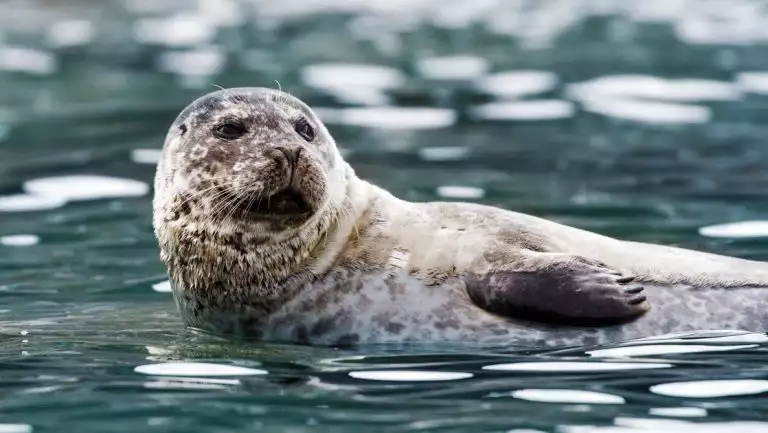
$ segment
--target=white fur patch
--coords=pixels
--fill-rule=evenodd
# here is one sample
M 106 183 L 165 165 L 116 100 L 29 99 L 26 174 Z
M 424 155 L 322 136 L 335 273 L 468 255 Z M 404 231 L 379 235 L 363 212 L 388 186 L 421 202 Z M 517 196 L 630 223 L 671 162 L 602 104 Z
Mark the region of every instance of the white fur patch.
M 208 153 L 208 149 L 206 146 L 202 145 L 195 145 L 192 149 L 189 155 L 189 158 L 193 160 L 198 160 L 202 159 L 206 157 Z

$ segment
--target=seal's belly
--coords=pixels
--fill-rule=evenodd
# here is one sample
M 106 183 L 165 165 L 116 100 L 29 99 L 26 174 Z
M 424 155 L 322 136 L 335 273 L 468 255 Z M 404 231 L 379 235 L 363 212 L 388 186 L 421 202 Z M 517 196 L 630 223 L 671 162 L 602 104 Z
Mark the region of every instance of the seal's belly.
M 267 340 L 325 345 L 383 343 L 433 343 L 446 342 L 488 345 L 563 346 L 600 344 L 671 333 L 719 329 L 763 331 L 768 323 L 768 312 L 764 309 L 768 298 L 768 288 L 695 289 L 682 286 L 645 286 L 652 308 L 648 313 L 633 322 L 614 326 L 587 328 L 555 326 L 504 318 L 490 314 L 474 305 L 466 294 L 461 280 L 457 278 L 447 280 L 437 285 L 426 285 L 416 278 L 405 275 L 368 275 L 323 282 L 314 286 L 267 318 L 253 316 L 254 312 L 245 306 L 220 307 L 212 310 L 210 304 L 204 318 L 199 311 L 182 311 L 191 307 L 180 304 L 183 316 L 188 325 L 223 334 L 243 334 Z

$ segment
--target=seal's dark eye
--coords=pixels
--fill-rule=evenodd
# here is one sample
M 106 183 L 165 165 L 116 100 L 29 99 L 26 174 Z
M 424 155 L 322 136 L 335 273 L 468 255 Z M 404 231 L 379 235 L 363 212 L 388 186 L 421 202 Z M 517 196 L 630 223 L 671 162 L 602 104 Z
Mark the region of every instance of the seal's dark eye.
M 303 138 L 308 142 L 312 142 L 315 137 L 315 132 L 312 126 L 305 119 L 301 119 L 300 121 L 295 124 L 295 131 Z
M 240 125 L 235 123 L 226 123 L 219 126 L 215 129 L 215 134 L 222 138 L 229 139 L 233 139 L 238 138 L 246 132 L 244 128 Z

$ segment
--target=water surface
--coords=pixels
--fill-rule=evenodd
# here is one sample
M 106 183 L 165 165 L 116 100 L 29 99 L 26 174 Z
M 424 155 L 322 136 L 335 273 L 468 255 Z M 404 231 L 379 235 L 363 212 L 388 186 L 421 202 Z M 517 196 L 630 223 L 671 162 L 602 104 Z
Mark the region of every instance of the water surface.
M 577 432 L 768 431 L 766 335 L 728 330 L 588 347 L 547 349 L 432 345 L 386 347 L 328 348 L 230 342 L 184 330 L 175 312 L 151 229 L 151 178 L 165 132 L 178 111 L 194 98 L 222 86 L 279 86 L 316 107 L 359 175 L 409 200 L 468 200 L 514 209 L 624 239 L 672 244 L 759 260 L 768 259 L 768 160 L 767 155 L 768 61 L 765 56 L 767 11 L 761 1 L 550 1 L 546 2 L 456 1 L 182 1 L 34 2 L 4 0 L 0 8 L 13 11 L 0 19 L 0 432 L 63 432 L 160 431 L 164 432 L 305 431 Z

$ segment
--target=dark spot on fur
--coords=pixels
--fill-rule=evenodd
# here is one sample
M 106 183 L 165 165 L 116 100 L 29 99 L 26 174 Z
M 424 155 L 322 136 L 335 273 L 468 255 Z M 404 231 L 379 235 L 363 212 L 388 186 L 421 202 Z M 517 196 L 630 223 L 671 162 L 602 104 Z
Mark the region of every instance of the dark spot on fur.
M 495 327 L 491 329 L 491 333 L 496 336 L 501 336 L 506 335 L 510 332 L 506 329 L 498 327 Z
M 598 340 L 597 336 L 593 335 L 585 335 L 582 341 L 582 345 L 589 346 L 598 344 Z
M 449 312 L 446 312 L 446 314 L 441 316 L 440 320 L 434 321 L 434 327 L 440 330 L 453 329 L 460 329 L 460 323 L 455 317 L 451 316 Z
M 308 344 L 309 342 L 309 337 L 308 332 L 306 326 L 302 325 L 298 325 L 296 329 L 296 338 L 297 342 L 304 344 Z
M 359 334 L 344 334 L 339 337 L 334 344 L 334 346 L 351 346 L 357 344 L 360 340 Z
M 531 251 L 543 252 L 548 250 L 548 240 L 544 235 L 531 232 L 521 227 L 517 230 L 503 229 L 498 232 L 497 237 L 499 240 L 506 244 Z
M 386 325 L 385 329 L 389 332 L 393 334 L 398 335 L 405 329 L 405 326 L 401 323 L 394 322 L 390 321 Z
M 310 331 L 310 335 L 314 337 L 318 337 L 323 335 L 333 330 L 335 327 L 337 319 L 334 317 L 324 317 L 317 321 Z
M 189 215 L 192 211 L 189 202 L 186 200 L 184 200 L 180 203 L 179 208 L 180 212 L 185 215 Z

